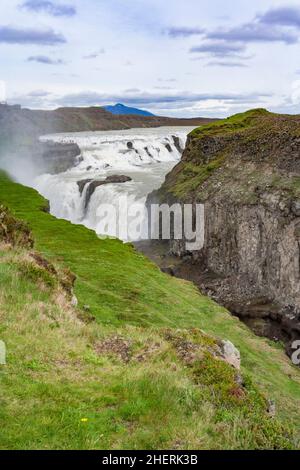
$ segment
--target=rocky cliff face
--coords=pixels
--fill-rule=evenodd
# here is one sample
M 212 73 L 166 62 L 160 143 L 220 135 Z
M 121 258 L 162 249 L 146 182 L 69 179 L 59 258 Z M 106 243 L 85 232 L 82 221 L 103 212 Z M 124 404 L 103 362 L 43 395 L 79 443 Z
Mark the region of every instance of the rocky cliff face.
M 36 162 L 39 167 L 40 172 L 45 172 L 53 174 L 63 172 L 75 166 L 79 159 L 81 154 L 81 150 L 77 144 L 64 144 L 52 142 L 38 142 L 33 149 Z
M 194 130 L 190 136 L 182 160 L 168 176 L 162 188 L 151 196 L 150 200 L 205 203 L 205 246 L 201 251 L 191 253 L 183 269 L 184 277 L 193 277 L 201 288 L 250 323 L 256 320 L 268 319 L 272 326 L 256 322 L 256 327 L 262 335 L 269 329 L 274 336 L 285 341 L 289 348 L 292 340 L 300 337 L 300 116 L 283 116 L 271 114 L 264 110 L 255 110 Z M 184 255 L 183 243 L 173 241 L 170 248 L 178 254 Z

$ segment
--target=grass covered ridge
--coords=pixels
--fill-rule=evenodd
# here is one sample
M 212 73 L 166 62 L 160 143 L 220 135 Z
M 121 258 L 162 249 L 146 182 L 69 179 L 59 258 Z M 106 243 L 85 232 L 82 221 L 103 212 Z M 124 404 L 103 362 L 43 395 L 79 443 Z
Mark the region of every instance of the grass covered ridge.
M 34 250 L 19 237 L 2 242 L 0 253 L 0 338 L 7 343 L 8 365 L 0 368 L 0 422 L 0 447 L 4 449 L 48 448 L 53 449 L 208 448 L 289 448 L 298 446 L 300 390 L 300 374 L 279 347 L 255 336 L 243 325 L 215 303 L 200 295 L 191 284 L 165 275 L 154 265 L 128 245 L 114 240 L 99 240 L 92 231 L 55 218 L 44 211 L 46 201 L 33 190 L 14 183 L 0 173 L 0 201 L 20 220 L 25 221 L 35 242 Z M 229 339 L 241 350 L 243 385 L 237 380 L 236 372 L 225 363 L 214 357 L 216 338 Z M 71 292 L 65 279 L 70 279 L 70 271 L 76 275 L 75 292 L 79 302 L 78 308 L 71 307 Z M 270 418 L 266 411 L 268 398 L 276 401 L 277 419 Z M 27 229 L 17 223 L 23 233 Z
M 254 128 L 259 123 L 261 123 L 262 119 L 267 118 L 267 119 L 278 116 L 278 115 L 269 112 L 265 109 L 261 108 L 258 108 L 234 115 L 216 122 L 199 127 L 192 131 L 190 135 L 192 137 L 211 136 L 224 135 L 242 131 L 250 128 Z
M 284 197 L 299 197 L 300 193 L 299 188 L 298 165 L 300 126 L 300 116 L 290 116 L 271 113 L 264 109 L 253 109 L 195 129 L 189 135 L 186 149 L 180 163 L 167 175 L 165 183 L 157 193 L 158 198 L 163 201 L 170 197 L 182 201 L 200 200 L 205 201 L 212 195 L 219 193 L 221 199 L 229 199 L 234 202 L 253 203 L 257 202 L 256 189 L 281 192 Z

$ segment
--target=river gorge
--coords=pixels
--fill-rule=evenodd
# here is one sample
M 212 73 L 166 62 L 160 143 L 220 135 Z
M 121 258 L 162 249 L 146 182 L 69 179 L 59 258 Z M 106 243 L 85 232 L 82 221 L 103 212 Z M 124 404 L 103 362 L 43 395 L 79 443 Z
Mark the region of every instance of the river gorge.
M 112 131 L 60 134 L 50 135 L 41 137 L 41 142 L 53 142 L 63 144 L 77 144 L 81 150 L 81 154 L 77 159 L 76 165 L 65 172 L 57 174 L 41 174 L 33 180 L 32 186 L 50 201 L 50 212 L 57 217 L 66 219 L 74 223 L 79 223 L 101 234 L 97 228 L 99 220 L 97 210 L 101 204 L 112 204 L 122 212 L 122 198 L 126 197 L 128 205 L 137 203 L 144 206 L 149 193 L 161 186 L 167 173 L 179 162 L 186 143 L 187 135 L 194 127 L 163 127 L 155 129 L 134 129 L 123 131 Z M 99 185 L 99 181 L 104 181 L 108 177 L 112 183 Z M 126 176 L 125 181 L 119 182 L 119 175 Z M 117 236 L 111 229 L 106 235 Z M 126 237 L 121 237 L 126 241 Z
M 299 295 L 289 291 L 294 287 L 297 294 L 297 267 L 294 262 L 298 245 L 291 236 L 295 223 L 292 216 L 290 232 L 269 232 L 269 238 L 276 233 L 277 238 L 272 245 L 267 243 L 268 255 L 265 262 L 262 229 L 269 219 L 277 221 L 283 216 L 268 202 L 264 210 L 255 190 L 259 177 L 253 177 L 253 172 L 260 163 L 253 160 L 256 150 L 251 150 L 242 165 L 237 166 L 241 158 L 239 153 L 233 161 L 234 167 L 231 172 L 231 162 L 224 167 L 222 155 L 220 162 L 215 158 L 227 136 L 199 139 L 203 148 L 195 149 L 199 138 L 192 138 L 194 127 L 161 127 L 124 130 L 51 134 L 40 137 L 40 143 L 45 145 L 76 146 L 80 151 L 67 171 L 44 173 L 34 177 L 30 184 L 50 202 L 50 211 L 55 217 L 67 220 L 75 224 L 81 224 L 94 231 L 100 236 L 116 237 L 126 242 L 134 242 L 136 247 L 169 274 L 192 281 L 205 293 L 227 308 L 244 322 L 257 334 L 286 344 L 287 352 L 291 354 L 291 342 L 298 338 L 299 323 L 297 305 L 292 301 Z M 159 202 L 168 204 L 190 202 L 196 203 L 205 202 L 205 247 L 198 252 L 185 253 L 180 242 L 162 243 L 143 241 L 148 239 L 148 222 L 147 203 Z M 132 234 L 122 228 L 128 223 L 128 208 L 138 205 L 140 209 L 140 229 Z M 289 248 L 290 272 L 283 270 L 282 278 L 288 277 L 283 288 L 273 292 L 275 284 L 279 279 L 279 272 L 286 258 L 281 244 Z M 103 224 L 103 213 L 99 213 L 99 207 L 109 205 L 115 207 L 117 223 Z M 205 188 L 212 181 L 212 186 L 204 195 L 193 196 L 192 182 L 199 179 L 200 187 Z M 238 221 L 247 218 L 245 233 L 242 240 L 238 242 L 242 226 Z M 199 160 L 201 154 L 209 162 L 198 169 Z M 217 206 L 211 201 L 211 195 L 220 195 Z M 180 197 L 174 193 L 181 187 L 187 192 Z M 289 222 L 290 212 L 287 208 L 283 223 Z M 234 153 L 238 140 L 234 140 L 229 152 Z M 263 176 L 266 170 L 263 166 L 261 186 L 266 186 Z M 290 199 L 279 207 L 289 207 Z M 275 196 L 281 200 L 286 191 Z M 240 184 L 247 177 L 247 187 Z M 237 184 L 235 175 L 241 173 Z M 269 275 L 265 267 L 269 261 Z M 269 181 L 270 168 L 265 179 Z M 262 190 L 263 196 L 271 192 Z M 235 211 L 241 211 L 237 217 Z M 239 185 L 235 190 L 233 184 Z M 218 220 L 220 225 L 214 227 Z M 224 179 L 228 173 L 228 181 Z

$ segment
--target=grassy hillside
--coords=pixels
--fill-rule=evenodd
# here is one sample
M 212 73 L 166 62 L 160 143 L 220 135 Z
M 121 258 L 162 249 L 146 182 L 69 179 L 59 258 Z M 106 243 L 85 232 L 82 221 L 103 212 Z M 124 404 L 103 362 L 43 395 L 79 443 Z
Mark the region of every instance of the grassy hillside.
M 158 268 L 128 245 L 115 240 L 99 240 L 93 231 L 53 217 L 45 211 L 46 201 L 33 190 L 10 181 L 4 173 L 0 173 L 0 202 L 18 219 L 27 223 L 31 233 L 8 214 L 5 219 L 0 253 L 0 338 L 6 342 L 8 352 L 7 366 L 0 366 L 0 422 L 0 448 L 26 449 L 31 448 L 69 449 L 114 448 L 289 448 L 298 446 L 299 438 L 300 373 L 290 362 L 280 347 L 256 337 L 242 324 L 213 302 L 199 294 L 192 284 L 162 274 Z M 219 341 L 215 338 L 229 339 L 241 350 L 243 381 L 230 366 L 214 356 Z M 72 279 L 69 270 L 76 275 L 75 292 L 79 302 L 77 309 L 71 305 L 70 283 Z M 271 418 L 266 411 L 268 398 L 276 401 L 277 418 Z M 31 245 L 31 237 L 34 241 L 34 251 Z

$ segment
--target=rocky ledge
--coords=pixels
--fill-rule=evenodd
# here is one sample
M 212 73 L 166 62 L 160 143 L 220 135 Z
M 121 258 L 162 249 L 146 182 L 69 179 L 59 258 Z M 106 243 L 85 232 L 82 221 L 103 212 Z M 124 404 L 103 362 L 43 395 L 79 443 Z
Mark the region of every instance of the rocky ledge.
M 260 333 L 285 341 L 289 353 L 292 341 L 300 337 L 300 116 L 276 115 L 262 109 L 254 110 L 196 129 L 190 134 L 181 162 L 168 174 L 162 188 L 150 195 L 148 202 L 189 203 L 203 203 L 205 207 L 205 245 L 201 251 L 186 254 L 183 242 L 171 241 L 170 252 L 184 258 L 184 263 L 175 274 L 195 280 L 199 287 L 252 326 L 254 321 L 261 324 Z
M 80 194 L 82 195 L 87 185 L 87 188 L 85 194 L 85 208 L 87 208 L 90 200 L 95 191 L 97 187 L 102 186 L 107 184 L 118 183 L 124 183 L 132 181 L 132 178 L 124 175 L 110 175 L 104 180 L 100 180 L 86 179 L 78 181 L 77 184 L 79 188 Z
M 66 171 L 76 165 L 80 158 L 81 153 L 80 149 L 78 145 L 73 143 L 67 144 L 45 141 L 47 142 L 39 142 L 35 149 L 35 157 L 38 165 L 43 167 L 43 172 L 54 173 L 58 173 Z

